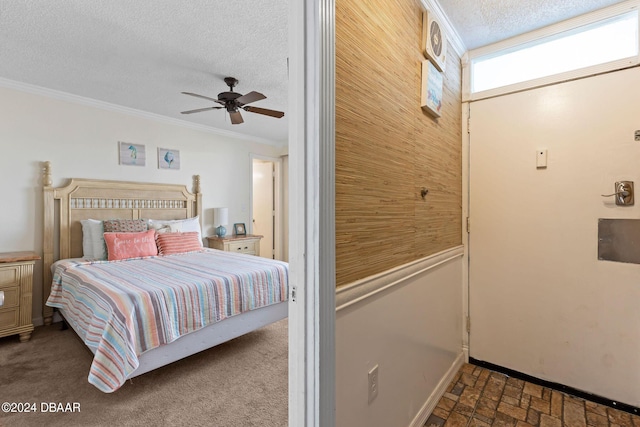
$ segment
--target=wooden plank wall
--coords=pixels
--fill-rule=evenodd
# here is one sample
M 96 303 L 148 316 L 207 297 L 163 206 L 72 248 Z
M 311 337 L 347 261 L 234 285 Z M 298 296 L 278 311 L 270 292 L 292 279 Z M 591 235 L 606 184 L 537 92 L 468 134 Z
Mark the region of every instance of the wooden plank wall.
M 420 108 L 421 62 L 424 58 L 421 51 L 422 7 L 419 0 L 336 0 L 336 281 L 340 286 L 461 244 L 462 201 L 461 152 L 461 59 L 449 48 L 444 84 L 442 117 L 434 119 Z M 425 201 L 420 195 L 422 186 L 430 190 Z

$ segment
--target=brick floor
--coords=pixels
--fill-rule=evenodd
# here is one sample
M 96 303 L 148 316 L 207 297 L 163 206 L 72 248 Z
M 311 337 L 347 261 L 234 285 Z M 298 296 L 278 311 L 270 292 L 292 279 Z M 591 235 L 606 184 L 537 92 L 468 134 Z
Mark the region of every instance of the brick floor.
M 640 416 L 632 415 L 628 413 L 520 380 L 470 364 L 464 364 L 449 386 L 425 424 L 425 427 L 608 427 L 640 427 Z

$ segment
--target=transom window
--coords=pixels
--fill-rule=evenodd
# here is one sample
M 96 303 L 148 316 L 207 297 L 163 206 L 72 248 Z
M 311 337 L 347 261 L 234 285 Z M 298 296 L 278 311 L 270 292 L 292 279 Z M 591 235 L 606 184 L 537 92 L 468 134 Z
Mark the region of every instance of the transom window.
M 613 68 L 621 68 L 638 63 L 639 49 L 638 10 L 629 12 L 514 46 L 475 57 L 471 54 L 471 68 L 470 91 L 472 95 L 525 82 L 533 82 L 534 84 L 523 86 L 535 86 L 536 83 L 548 83 L 540 79 L 551 76 L 564 76 L 575 70 L 584 70 L 604 64 L 612 64 Z

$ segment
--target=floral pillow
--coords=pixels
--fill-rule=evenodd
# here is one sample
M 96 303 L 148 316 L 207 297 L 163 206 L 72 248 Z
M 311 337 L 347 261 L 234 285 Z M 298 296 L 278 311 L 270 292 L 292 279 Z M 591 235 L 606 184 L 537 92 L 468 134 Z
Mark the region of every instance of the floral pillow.
M 103 221 L 104 232 L 140 232 L 148 230 L 148 226 L 146 221 L 142 219 L 113 219 Z

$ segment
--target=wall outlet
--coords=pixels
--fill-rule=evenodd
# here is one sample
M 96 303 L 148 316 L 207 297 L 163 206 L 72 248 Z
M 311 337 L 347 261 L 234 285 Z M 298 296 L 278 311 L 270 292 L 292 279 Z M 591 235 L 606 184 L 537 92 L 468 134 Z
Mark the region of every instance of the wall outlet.
M 379 382 L 378 365 L 375 365 L 368 373 L 368 402 L 369 404 L 377 397 L 379 388 Z

